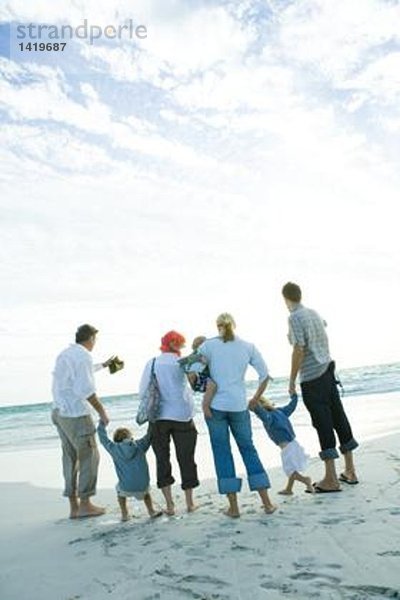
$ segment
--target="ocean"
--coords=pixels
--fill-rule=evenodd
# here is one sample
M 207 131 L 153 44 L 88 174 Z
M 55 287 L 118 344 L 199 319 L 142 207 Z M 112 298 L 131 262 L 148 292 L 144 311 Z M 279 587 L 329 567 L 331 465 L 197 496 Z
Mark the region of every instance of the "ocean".
M 50 418 L 51 407 L 50 403 L 40 403 L 28 405 L 0 407 L 0 451 L 25 450 L 31 448 L 46 448 L 59 446 L 59 439 Z M 351 399 L 361 395 L 382 394 L 393 392 L 400 392 L 400 363 L 387 364 L 361 367 L 339 370 L 338 375 L 343 386 L 344 399 L 347 406 L 351 406 Z M 134 421 L 138 405 L 138 394 L 132 393 L 101 398 L 111 419 L 111 427 L 125 425 L 133 428 L 137 427 Z M 278 405 L 288 402 L 287 389 L 287 378 L 276 378 L 269 386 L 266 395 Z M 195 420 L 200 435 L 206 435 L 206 429 L 201 411 L 201 395 L 195 394 L 196 413 Z M 310 428 L 309 417 L 301 403 L 293 418 L 295 427 L 305 427 Z M 249 398 L 257 386 L 257 381 L 250 381 L 246 383 Z M 255 420 L 255 428 L 263 426 Z M 400 424 L 393 423 L 393 427 L 400 428 Z

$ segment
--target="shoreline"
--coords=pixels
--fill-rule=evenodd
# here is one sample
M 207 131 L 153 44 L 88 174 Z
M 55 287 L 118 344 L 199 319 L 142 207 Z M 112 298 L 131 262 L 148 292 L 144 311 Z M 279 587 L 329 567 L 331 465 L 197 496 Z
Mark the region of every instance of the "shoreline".
M 0 449 L 0 481 L 29 482 L 41 487 L 61 490 L 63 486 L 61 467 L 61 449 L 58 437 L 54 437 L 53 443 L 40 447 L 36 445 L 24 446 L 22 437 L 15 440 L 16 445 Z M 342 398 L 345 409 L 353 428 L 354 435 L 360 445 L 356 455 L 362 454 L 365 443 L 385 436 L 400 433 L 400 404 L 396 393 L 391 392 L 386 394 L 346 397 Z M 317 436 L 311 425 L 310 417 L 301 401 L 291 420 L 295 430 L 297 439 L 311 459 L 319 462 L 318 454 L 319 448 Z M 215 477 L 214 467 L 209 438 L 201 412 L 196 412 L 195 421 L 199 434 L 197 443 L 196 454 L 200 481 L 211 479 Z M 281 464 L 279 449 L 269 440 L 260 421 L 252 414 L 253 439 L 261 460 L 268 473 Z M 115 474 L 110 456 L 99 444 L 100 460 L 98 488 L 112 488 L 115 484 Z M 146 425 L 140 428 L 135 424 L 117 415 L 114 419 L 111 411 L 112 421 L 108 429 L 110 433 L 118 426 L 131 426 L 135 437 L 141 437 L 146 432 Z M 238 474 L 244 473 L 244 467 L 235 443 L 231 443 Z M 153 453 L 150 449 L 147 455 L 150 471 L 151 483 L 154 488 L 155 472 L 155 461 Z M 179 473 L 173 449 L 171 455 L 174 474 Z
M 356 600 L 400 597 L 398 570 L 400 528 L 400 433 L 363 443 L 355 458 L 361 484 L 354 486 L 342 485 L 343 493 L 325 496 L 305 494 L 301 484 L 296 484 L 293 497 L 278 496 L 277 492 L 283 485 L 285 477 L 280 467 L 270 469 L 273 500 L 279 504 L 279 510 L 271 516 L 263 514 L 257 494 L 249 492 L 245 480 L 239 498 L 242 516 L 234 521 L 221 514 L 227 500 L 216 492 L 216 480 L 210 479 L 202 482 L 194 495 L 202 507 L 190 515 L 184 512 L 183 493 L 174 485 L 178 515 L 149 521 L 141 503 L 132 502 L 138 517 L 121 524 L 114 489 L 100 487 L 95 502 L 107 504 L 108 511 L 103 517 L 72 521 L 66 518 L 67 503 L 55 489 L 24 483 L 1 483 L 1 528 L 0 555 L 3 567 L 0 576 L 1 596 L 8 600 L 29 600 L 33 597 L 43 600 L 99 600 L 125 597 L 137 600 L 210 599 L 270 600 L 311 598 Z M 312 458 L 307 472 L 316 480 L 322 471 L 319 458 Z M 161 493 L 152 487 L 152 493 L 157 504 L 161 499 Z

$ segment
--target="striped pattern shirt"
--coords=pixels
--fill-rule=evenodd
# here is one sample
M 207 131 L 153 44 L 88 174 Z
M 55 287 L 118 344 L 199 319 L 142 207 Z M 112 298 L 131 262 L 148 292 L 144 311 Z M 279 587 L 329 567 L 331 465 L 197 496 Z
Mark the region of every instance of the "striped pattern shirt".
M 329 348 L 328 338 L 325 330 L 326 324 L 316 311 L 305 307 L 299 303 L 291 312 L 289 319 L 289 332 L 288 336 L 290 344 L 293 346 L 297 345 L 304 349 L 304 358 L 300 370 L 300 382 L 310 381 L 319 377 L 326 371 L 331 360 Z

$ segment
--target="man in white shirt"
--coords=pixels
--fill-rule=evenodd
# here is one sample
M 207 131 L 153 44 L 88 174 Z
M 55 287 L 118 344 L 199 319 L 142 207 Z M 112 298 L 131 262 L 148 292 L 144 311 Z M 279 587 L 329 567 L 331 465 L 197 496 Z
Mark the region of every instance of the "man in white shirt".
M 106 510 L 91 503 L 90 499 L 96 492 L 99 457 L 95 434 L 96 429 L 91 414 L 92 406 L 106 426 L 109 420 L 105 410 L 96 393 L 93 371 L 109 366 L 112 358 L 98 365 L 93 365 L 91 353 L 95 344 L 97 331 L 92 325 L 84 324 L 78 328 L 75 337 L 75 344 L 72 344 L 58 355 L 53 373 L 53 383 L 52 387 L 53 401 L 52 419 L 58 431 L 62 446 L 63 473 L 65 482 L 64 496 L 68 497 L 70 504 L 70 519 L 103 515 Z

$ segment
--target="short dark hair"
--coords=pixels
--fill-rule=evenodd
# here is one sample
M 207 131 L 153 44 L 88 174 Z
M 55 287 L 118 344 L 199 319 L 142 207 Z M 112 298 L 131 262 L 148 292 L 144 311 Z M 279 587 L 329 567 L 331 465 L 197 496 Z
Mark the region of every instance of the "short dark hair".
M 80 326 L 79 326 L 77 330 L 75 335 L 75 339 L 76 343 L 82 343 L 88 341 L 90 338 L 98 333 L 98 330 L 94 327 L 88 324 L 84 324 Z
M 287 282 L 283 287 L 282 289 L 282 293 L 285 299 L 286 299 L 293 302 L 298 303 L 301 301 L 302 294 L 301 293 L 301 288 L 295 283 L 291 282 Z

